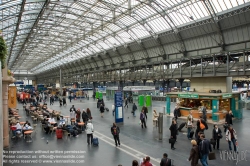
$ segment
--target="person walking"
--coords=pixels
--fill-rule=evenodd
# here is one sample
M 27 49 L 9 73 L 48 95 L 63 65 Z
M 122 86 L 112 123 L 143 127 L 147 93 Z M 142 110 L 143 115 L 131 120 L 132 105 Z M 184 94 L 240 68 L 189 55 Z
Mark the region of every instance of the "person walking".
M 75 111 L 70 111 L 70 115 L 71 125 L 73 125 L 76 119 L 76 115 Z
M 120 148 L 120 141 L 119 136 L 120 130 L 118 126 L 117 127 L 116 123 L 113 123 L 113 126 L 111 128 L 111 134 L 113 135 L 115 142 L 116 147 L 119 146 Z
M 191 143 L 192 144 L 192 148 L 190 152 L 190 155 L 188 161 L 191 161 L 191 166 L 197 166 L 199 158 L 199 149 L 197 145 L 197 142 L 194 140 L 192 140 Z
M 134 117 L 136 117 L 135 114 L 136 109 L 137 111 L 137 107 L 135 103 L 133 103 L 132 112 Z
M 143 124 L 145 128 L 147 128 L 145 120 L 145 116 L 144 111 L 143 109 L 140 114 L 141 126 L 143 129 Z
M 229 146 L 229 150 L 232 151 L 231 143 L 233 143 L 235 153 L 236 152 L 237 152 L 236 146 L 237 138 L 236 132 L 235 129 L 234 130 L 232 126 L 229 126 L 227 131 L 226 132 L 226 141 L 227 141 Z
M 139 166 L 139 164 L 137 160 L 133 160 L 132 162 L 132 166 Z
M 104 106 L 101 104 L 100 107 L 100 111 L 102 119 L 103 118 L 103 114 L 105 110 Z
M 145 118 L 147 119 L 148 108 L 145 106 L 143 106 L 142 109 L 144 110 Z
M 158 119 L 159 115 L 157 114 L 156 110 L 153 110 L 153 125 L 157 127 L 158 125 Z
M 163 156 L 162 160 L 161 158 L 160 166 L 171 166 L 171 159 L 168 159 L 168 157 L 167 153 L 164 153 Z
M 174 146 L 175 143 L 177 138 L 177 127 L 176 120 L 172 120 L 172 123 L 169 129 L 171 133 L 171 138 L 175 140 L 172 144 L 171 142 L 171 149 L 174 150 L 176 149 Z
M 72 112 L 72 111 L 76 112 L 76 110 L 74 106 L 73 104 L 69 111 Z
M 199 148 L 200 158 L 201 156 L 200 160 L 203 166 L 208 166 L 207 158 L 210 151 L 211 153 L 212 151 L 212 150 L 210 142 L 206 139 L 204 134 L 200 134 L 200 139 L 202 140 L 199 145 Z
M 203 106 L 202 113 L 203 114 L 202 117 L 206 123 L 207 121 L 207 115 L 206 106 Z
M 80 109 L 77 109 L 76 114 L 76 121 L 77 123 L 80 122 L 81 113 Z
M 93 136 L 94 128 L 92 122 L 91 124 L 91 120 L 88 120 L 88 122 L 86 128 L 87 140 L 88 146 L 90 144 L 90 140 L 92 145 L 93 141 Z
M 204 119 L 203 119 L 201 115 L 199 120 L 197 120 L 197 125 L 196 123 L 197 127 L 196 132 L 196 138 L 198 134 L 198 132 L 200 132 L 204 133 L 205 128 L 207 131 L 208 127 L 208 126 Z
M 128 109 L 128 100 L 129 99 L 125 98 L 125 104 L 124 108 L 127 106 Z
M 174 117 L 177 122 L 177 120 L 180 114 L 180 110 L 179 110 L 178 106 L 175 106 L 174 113 Z
M 217 150 L 219 150 L 220 140 L 222 137 L 222 133 L 220 128 L 218 128 L 218 125 L 214 125 L 214 128 L 212 132 L 212 137 L 215 141 L 215 144 L 213 144 L 213 148 L 214 150 L 217 143 Z
M 86 112 L 88 116 L 88 120 L 89 118 L 91 121 L 92 117 L 91 112 L 89 108 L 87 108 Z
M 87 129 L 86 128 L 86 126 L 88 119 L 89 119 L 87 114 L 83 108 L 82 113 L 82 119 L 84 123 L 84 126 L 83 130 Z
M 192 139 L 193 135 L 192 134 L 192 138 L 190 134 L 193 128 L 192 118 L 191 120 L 190 116 L 187 122 L 187 136 L 189 140 Z
M 225 119 L 225 123 L 224 132 L 226 132 L 228 128 L 229 125 L 233 125 L 232 119 L 234 116 L 231 110 L 226 114 Z

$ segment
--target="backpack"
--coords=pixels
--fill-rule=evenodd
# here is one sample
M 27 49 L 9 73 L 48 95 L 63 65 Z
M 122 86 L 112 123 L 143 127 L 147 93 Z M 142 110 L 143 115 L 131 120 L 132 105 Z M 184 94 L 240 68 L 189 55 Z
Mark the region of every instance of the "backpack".
M 205 125 L 201 122 L 201 120 L 199 120 L 200 122 L 200 128 L 201 130 L 205 129 Z

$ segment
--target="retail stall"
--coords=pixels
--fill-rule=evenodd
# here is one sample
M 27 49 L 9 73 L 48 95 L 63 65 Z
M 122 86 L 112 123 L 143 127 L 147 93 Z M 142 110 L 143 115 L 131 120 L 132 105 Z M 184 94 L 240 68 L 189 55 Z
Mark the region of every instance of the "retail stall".
M 208 119 L 212 119 L 213 121 L 217 121 L 225 118 L 226 113 L 230 110 L 232 110 L 235 117 L 240 119 L 241 117 L 242 119 L 242 107 L 240 103 L 240 93 L 200 93 L 180 92 L 171 92 L 167 94 L 167 112 L 170 113 L 170 106 L 171 102 L 170 98 L 178 98 L 179 102 L 180 111 L 182 116 L 188 116 L 190 110 L 191 111 L 192 110 L 194 119 L 195 118 L 199 118 L 200 115 L 202 115 L 202 108 L 206 106 L 207 113 L 207 117 Z

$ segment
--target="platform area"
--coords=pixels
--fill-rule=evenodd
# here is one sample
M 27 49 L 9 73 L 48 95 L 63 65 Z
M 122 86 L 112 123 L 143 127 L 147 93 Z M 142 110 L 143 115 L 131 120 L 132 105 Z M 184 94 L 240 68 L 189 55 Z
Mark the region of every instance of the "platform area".
M 136 112 L 136 118 L 131 115 L 132 105 L 130 103 L 128 109 L 124 107 L 124 124 L 119 126 L 121 133 L 120 132 L 121 147 L 116 147 L 110 129 L 114 120 L 111 109 L 112 101 L 107 101 L 104 97 L 105 107 L 108 107 L 110 111 L 104 113 L 104 117 L 102 118 L 99 111 L 96 106 L 96 100 L 90 98 L 90 100 L 72 100 L 71 104 L 67 99 L 67 106 L 59 107 L 59 102 L 55 102 L 54 105 L 47 105 L 50 109 L 60 110 L 63 115 L 69 115 L 70 106 L 74 105 L 76 109 L 80 108 L 80 110 L 90 108 L 93 118 L 92 122 L 94 126 L 94 137 L 99 137 L 99 147 L 94 147 L 87 144 L 87 134 L 84 132 L 77 137 L 70 137 L 64 136 L 63 139 L 57 139 L 55 133 L 49 134 L 45 134 L 39 122 L 32 122 L 31 116 L 26 116 L 21 104 L 18 104 L 19 114 L 22 118 L 20 121 L 24 121 L 28 120 L 33 123 L 38 123 L 36 131 L 32 136 L 32 142 L 27 142 L 22 138 L 10 140 L 10 147 L 6 149 L 4 154 L 9 153 L 13 153 L 14 158 L 5 159 L 4 166 L 30 166 L 34 165 L 55 166 L 67 166 L 71 165 L 92 166 L 116 166 L 120 164 L 123 166 L 131 166 L 133 160 L 139 160 L 143 157 L 150 156 L 152 165 L 158 166 L 162 157 L 163 153 L 167 153 L 169 158 L 173 160 L 175 166 L 187 166 L 192 165 L 187 161 L 191 147 L 191 143 L 187 138 L 186 127 L 177 136 L 176 150 L 171 150 L 169 142 L 170 133 L 169 129 L 172 117 L 168 115 L 164 115 L 163 129 L 163 140 L 158 140 L 158 128 L 153 126 L 152 113 L 152 109 L 156 109 L 160 113 L 167 102 L 162 102 L 154 101 L 152 106 L 149 110 L 146 129 L 139 126 L 139 119 L 140 107 Z M 250 111 L 244 109 L 243 114 L 243 119 L 235 119 L 233 125 L 237 133 L 239 145 L 239 160 L 243 159 L 242 161 L 233 161 L 222 155 L 222 151 L 229 150 L 228 145 L 225 139 L 225 134 L 223 131 L 223 137 L 220 142 L 220 147 L 221 151 L 215 150 L 217 160 L 208 160 L 209 166 L 216 166 L 220 165 L 235 166 L 237 162 L 237 166 L 249 166 L 250 154 L 250 147 L 249 140 L 250 134 L 249 130 L 250 122 Z M 213 124 L 209 124 L 209 129 L 205 131 L 206 138 L 210 140 L 212 135 Z M 177 123 L 180 124 L 185 120 L 180 118 Z M 174 103 L 171 104 L 171 113 L 174 109 Z M 222 123 L 218 126 L 223 130 Z M 37 162 L 35 164 L 23 162 Z

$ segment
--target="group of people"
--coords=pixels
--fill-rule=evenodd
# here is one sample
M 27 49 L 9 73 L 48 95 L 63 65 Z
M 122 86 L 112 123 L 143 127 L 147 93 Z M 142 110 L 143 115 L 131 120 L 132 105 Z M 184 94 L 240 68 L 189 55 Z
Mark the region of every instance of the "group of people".
M 22 126 L 19 122 L 18 120 L 16 123 L 12 123 L 11 126 L 12 134 L 13 134 L 12 138 L 14 138 L 18 135 L 16 134 L 22 134 L 19 136 L 22 136 L 25 131 L 29 130 L 33 130 L 33 126 L 32 128 L 30 122 L 26 121 Z
M 187 133 L 187 138 L 193 141 L 191 141 L 192 147 L 188 161 L 191 161 L 191 166 L 196 166 L 198 163 L 199 158 L 203 166 L 207 166 L 208 165 L 207 160 L 208 155 L 212 150 L 211 146 L 212 144 L 214 150 L 215 149 L 220 150 L 220 140 L 223 138 L 222 131 L 218 126 L 219 125 L 214 125 L 214 127 L 212 130 L 212 138 L 209 142 L 205 137 L 204 131 L 208 129 L 207 123 L 205 118 L 204 120 L 204 116 L 206 116 L 206 113 L 203 113 L 197 121 L 196 124 L 195 139 L 193 139 L 193 134 L 191 134 L 191 132 L 195 133 L 194 132 L 193 130 L 195 126 L 192 114 L 192 111 L 189 111 L 189 115 L 187 117 L 186 123 Z M 226 138 L 226 142 L 227 141 L 229 146 L 229 150 L 232 151 L 231 143 L 234 147 L 234 152 L 237 152 L 237 137 L 235 129 L 233 129 L 232 124 L 233 126 L 232 120 L 233 116 L 232 111 L 229 111 L 226 115 L 225 119 L 224 130 Z M 177 122 L 179 111 L 178 106 L 176 106 L 174 112 L 174 119 L 173 117 L 172 123 L 169 129 L 171 134 L 171 149 L 173 150 L 175 149 L 174 145 L 176 141 L 178 133 L 179 128 L 178 130 Z M 206 111 L 204 106 L 203 111 L 205 110 Z

